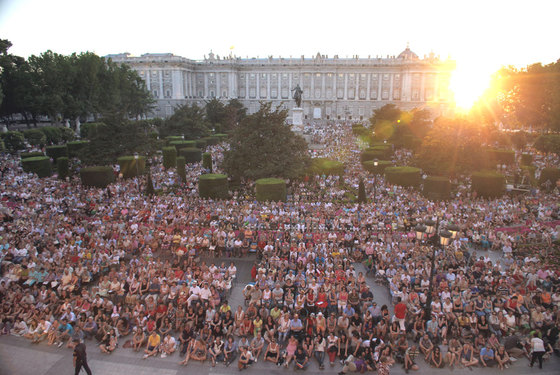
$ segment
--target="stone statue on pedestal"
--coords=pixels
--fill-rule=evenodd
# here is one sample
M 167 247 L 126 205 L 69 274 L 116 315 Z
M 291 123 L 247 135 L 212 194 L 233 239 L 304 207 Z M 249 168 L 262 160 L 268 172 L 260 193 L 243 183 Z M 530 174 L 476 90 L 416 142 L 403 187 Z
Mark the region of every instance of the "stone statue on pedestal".
M 301 104 L 302 96 L 303 91 L 299 85 L 298 83 L 295 88 L 291 90 L 293 93 L 293 99 L 295 100 L 297 108 L 301 108 Z

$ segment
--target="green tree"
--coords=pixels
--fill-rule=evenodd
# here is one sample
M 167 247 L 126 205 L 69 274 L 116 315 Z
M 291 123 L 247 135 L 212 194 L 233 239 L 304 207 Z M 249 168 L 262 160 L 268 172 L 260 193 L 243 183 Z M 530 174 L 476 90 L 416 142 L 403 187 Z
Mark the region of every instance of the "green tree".
M 185 139 L 194 139 L 209 135 L 209 125 L 205 118 L 205 111 L 195 104 L 191 105 L 186 104 L 177 108 L 172 116 L 165 120 L 165 121 L 159 130 L 161 136 L 163 137 L 171 135 L 185 135 Z
M 225 107 L 224 109 L 225 111 L 224 119 L 221 123 L 221 132 L 229 132 L 236 128 L 241 121 L 245 118 L 247 114 L 247 110 L 241 102 L 237 99 L 231 99 Z
M 130 155 L 137 153 L 144 155 L 155 152 L 157 145 L 157 141 L 149 136 L 149 129 L 145 123 L 138 123 L 134 121 L 126 121 L 118 122 L 113 120 L 109 121 L 104 119 L 105 123 L 98 123 L 95 134 L 92 134 L 89 138 L 90 141 L 85 149 L 81 158 L 86 165 L 110 165 L 116 162 L 117 158 L 124 155 Z
M 225 120 L 225 114 L 226 116 L 225 108 L 224 104 L 216 98 L 214 98 L 207 102 L 205 107 L 206 115 L 206 119 L 209 124 L 209 128 L 215 129 L 215 132 L 220 133 L 222 132 L 221 125 Z
M 538 150 L 545 153 L 552 153 L 560 155 L 560 134 L 545 134 L 547 135 L 542 135 L 538 137 L 533 146 Z
M 294 178 L 302 175 L 311 162 L 307 152 L 307 144 L 303 138 L 293 133 L 285 123 L 288 111 L 278 109 L 272 110 L 270 103 L 262 103 L 259 111 L 246 117 L 233 132 L 230 141 L 230 150 L 225 153 L 223 166 L 230 176 L 256 179 L 270 177 Z

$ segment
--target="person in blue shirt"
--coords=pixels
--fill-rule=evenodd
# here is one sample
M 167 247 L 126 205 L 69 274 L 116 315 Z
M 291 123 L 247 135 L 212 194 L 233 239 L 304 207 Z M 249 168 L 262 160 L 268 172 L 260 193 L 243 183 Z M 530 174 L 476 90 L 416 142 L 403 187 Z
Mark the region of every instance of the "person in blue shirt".
M 70 324 L 66 318 L 63 318 L 60 325 L 58 329 L 57 339 L 58 343 L 58 347 L 62 346 L 64 341 L 70 339 L 74 332 L 74 328 L 73 328 L 72 324 Z
M 495 361 L 495 355 L 493 349 L 492 349 L 486 344 L 481 348 L 480 355 L 480 360 L 481 364 L 485 367 L 489 367 L 493 366 L 496 362 Z

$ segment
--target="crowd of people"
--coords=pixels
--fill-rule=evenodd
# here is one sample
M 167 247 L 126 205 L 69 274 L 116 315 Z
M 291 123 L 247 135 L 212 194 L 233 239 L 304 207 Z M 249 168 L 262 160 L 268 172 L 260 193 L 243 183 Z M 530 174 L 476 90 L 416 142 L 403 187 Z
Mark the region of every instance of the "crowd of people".
M 504 368 L 523 356 L 539 362 L 558 351 L 560 290 L 558 265 L 547 261 L 554 251 L 558 234 L 553 215 L 558 209 L 558 192 L 484 200 L 471 194 L 466 183 L 450 201 L 429 201 L 417 191 L 390 185 L 380 176 L 370 177 L 361 169 L 356 141 L 348 125 L 334 124 L 312 134 L 324 146 L 310 152 L 315 156 L 336 158 L 346 163 L 345 177 L 317 176 L 289 183 L 289 200 L 284 203 L 257 203 L 248 189 L 223 202 L 198 199 L 196 177 L 205 171 L 199 163 L 187 166 L 187 183 L 181 185 L 174 171 L 165 171 L 156 157 L 150 167 L 155 186 L 168 194 L 145 197 L 141 180 L 119 180 L 107 189 L 84 189 L 77 180 L 39 179 L 23 172 L 17 156 L 1 156 L 0 244 L 2 268 L 0 283 L 0 332 L 29 338 L 30 342 L 72 347 L 81 340 L 95 342 L 102 353 L 111 354 L 120 346 L 136 351 L 145 359 L 155 356 L 167 357 L 178 351 L 182 366 L 194 361 L 234 364 L 241 370 L 259 361 L 302 370 L 315 361 L 320 368 L 342 366 L 341 373 L 374 370 L 385 375 L 396 362 L 407 371 L 419 369 L 419 357 L 432 367 L 478 366 Z M 462 228 L 452 244 L 435 252 L 433 279 L 430 283 L 433 246 L 429 237 L 417 238 L 415 224 L 434 219 L 441 229 L 452 223 Z M 250 283 L 244 290 L 245 304 L 232 307 L 227 300 L 238 278 L 236 260 L 254 253 L 255 260 Z M 365 205 L 342 203 L 338 198 L 349 188 L 356 189 L 362 177 L 374 203 Z M 391 303 L 379 306 L 368 285 L 373 281 L 387 286 Z M 217 171 L 225 145 L 211 146 Z M 394 157 L 409 161 L 409 153 L 400 150 Z M 508 230 L 523 226 L 527 231 Z

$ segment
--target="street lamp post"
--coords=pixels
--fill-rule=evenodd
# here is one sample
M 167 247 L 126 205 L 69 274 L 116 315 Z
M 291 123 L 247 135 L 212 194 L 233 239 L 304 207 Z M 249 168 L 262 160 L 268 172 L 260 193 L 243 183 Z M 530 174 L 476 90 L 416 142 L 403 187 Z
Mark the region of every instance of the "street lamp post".
M 449 244 L 451 239 L 454 235 L 451 231 L 445 230 L 438 232 L 440 218 L 438 214 L 436 223 L 432 220 L 426 220 L 423 225 L 419 225 L 415 228 L 417 240 L 423 240 L 424 234 L 428 235 L 427 241 L 432 248 L 431 263 L 429 281 L 428 291 L 425 308 L 424 307 L 426 321 L 431 319 L 431 304 L 433 300 L 433 280 L 435 272 L 435 267 L 436 251 L 439 244 L 444 252 L 446 247 Z M 429 237 L 434 234 L 435 236 Z M 438 233 L 439 235 L 439 242 L 438 239 Z
M 377 174 L 378 160 L 376 159 L 374 159 L 374 194 L 374 203 L 376 203 L 376 186 Z

